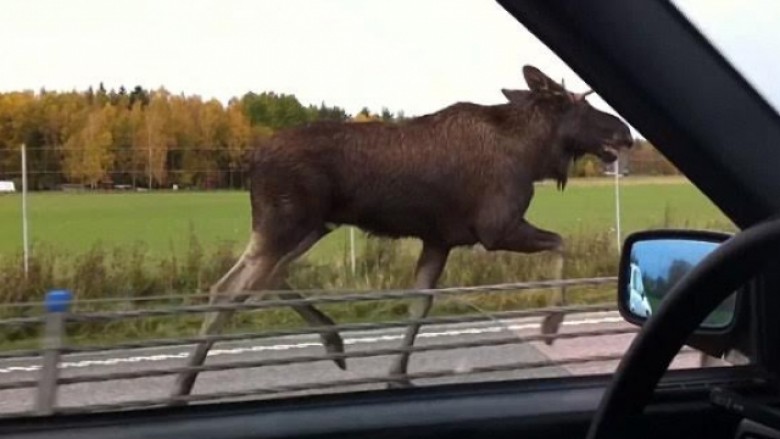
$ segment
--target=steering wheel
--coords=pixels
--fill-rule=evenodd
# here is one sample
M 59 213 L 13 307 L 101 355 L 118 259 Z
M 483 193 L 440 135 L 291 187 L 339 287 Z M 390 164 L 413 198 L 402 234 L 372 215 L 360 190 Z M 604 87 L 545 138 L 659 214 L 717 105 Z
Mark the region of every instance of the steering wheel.
M 655 388 L 663 375 L 688 338 L 717 306 L 762 269 L 769 255 L 776 254 L 780 241 L 780 219 L 773 219 L 753 226 L 735 235 L 724 242 L 683 277 L 667 294 L 658 310 L 643 326 L 623 357 L 592 421 L 587 435 L 587 439 L 599 439 L 627 437 L 621 427 L 627 419 L 640 415 L 651 399 Z

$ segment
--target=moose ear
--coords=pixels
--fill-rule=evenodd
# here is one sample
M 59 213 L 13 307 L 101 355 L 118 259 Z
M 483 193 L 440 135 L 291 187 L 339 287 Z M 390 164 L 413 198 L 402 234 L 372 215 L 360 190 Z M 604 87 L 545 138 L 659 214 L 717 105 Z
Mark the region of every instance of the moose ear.
M 528 90 L 517 90 L 501 88 L 502 93 L 507 99 L 511 103 L 518 104 L 524 102 L 527 98 L 530 93 Z
M 530 65 L 525 65 L 523 68 L 523 75 L 531 91 L 538 92 L 542 92 L 567 96 L 566 90 L 561 86 L 563 85 L 557 83 L 543 73 L 537 68 Z

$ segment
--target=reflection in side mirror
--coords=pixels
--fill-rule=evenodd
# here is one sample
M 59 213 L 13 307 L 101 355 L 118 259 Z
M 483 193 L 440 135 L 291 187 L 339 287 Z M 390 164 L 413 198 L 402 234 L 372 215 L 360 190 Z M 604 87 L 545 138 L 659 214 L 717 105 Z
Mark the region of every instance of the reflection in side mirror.
M 730 236 L 707 232 L 653 231 L 634 234 L 627 239 L 623 250 L 618 289 L 621 312 L 630 316 L 629 320 L 638 324 L 651 317 L 661 304 L 665 296 L 680 279 Z M 700 329 L 717 330 L 724 329 L 731 325 L 735 315 L 736 293 L 730 296 L 701 323 Z

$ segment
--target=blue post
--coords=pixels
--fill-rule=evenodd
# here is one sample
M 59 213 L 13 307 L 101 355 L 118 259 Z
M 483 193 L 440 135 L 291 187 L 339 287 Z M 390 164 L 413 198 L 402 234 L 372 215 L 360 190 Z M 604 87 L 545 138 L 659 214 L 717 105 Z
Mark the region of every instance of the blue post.
M 36 412 L 40 415 L 49 415 L 53 413 L 56 402 L 60 354 L 64 343 L 66 317 L 72 300 L 72 293 L 67 290 L 53 290 L 47 293 L 44 304 L 46 313 L 42 347 L 43 353 L 43 359 L 36 403 Z

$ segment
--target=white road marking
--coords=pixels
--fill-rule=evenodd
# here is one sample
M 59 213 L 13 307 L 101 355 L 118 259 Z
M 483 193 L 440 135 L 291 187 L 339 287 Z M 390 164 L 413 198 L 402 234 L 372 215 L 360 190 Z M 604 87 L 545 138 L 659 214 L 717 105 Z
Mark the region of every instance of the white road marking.
M 176 353 L 112 358 L 97 360 L 88 360 L 65 362 L 60 363 L 60 369 L 79 368 L 98 366 L 114 366 L 122 364 L 165 361 L 175 359 L 185 358 L 189 355 L 189 351 Z M 534 323 L 510 324 L 499 326 L 494 326 L 463 328 L 432 332 L 421 332 L 417 338 L 434 338 L 465 335 L 475 335 L 534 329 L 539 327 L 539 322 Z M 213 349 L 209 351 L 208 356 L 226 356 L 265 351 L 282 351 L 323 346 L 320 342 L 300 342 L 302 343 L 267 345 L 260 345 L 240 347 L 225 349 Z M 349 338 L 344 340 L 345 345 L 369 344 L 403 339 L 403 333 L 398 334 L 388 334 L 373 336 Z M 603 317 L 598 318 L 564 321 L 562 326 L 573 326 L 594 325 L 608 323 L 620 323 L 624 321 L 621 317 Z M 40 365 L 35 364 L 27 366 L 13 366 L 0 368 L 0 374 L 19 372 L 35 372 L 40 370 Z

